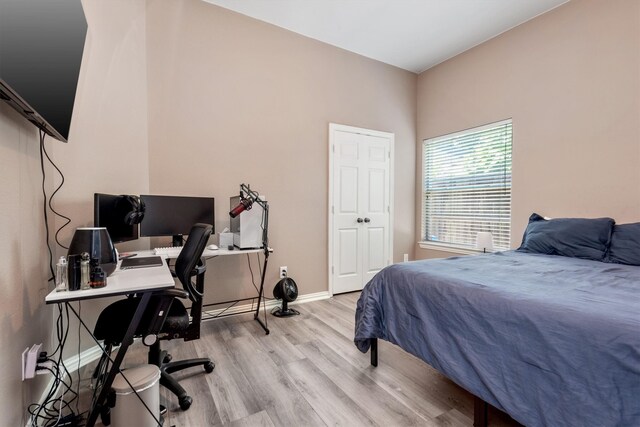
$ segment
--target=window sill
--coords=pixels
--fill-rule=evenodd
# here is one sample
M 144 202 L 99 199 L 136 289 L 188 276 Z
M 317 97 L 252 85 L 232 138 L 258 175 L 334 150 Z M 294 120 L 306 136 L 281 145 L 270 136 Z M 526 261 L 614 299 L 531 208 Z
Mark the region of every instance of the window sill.
M 428 242 L 422 241 L 418 243 L 420 248 L 423 249 L 433 250 L 463 255 L 473 255 L 478 254 L 483 252 L 475 249 L 463 248 L 432 242 Z

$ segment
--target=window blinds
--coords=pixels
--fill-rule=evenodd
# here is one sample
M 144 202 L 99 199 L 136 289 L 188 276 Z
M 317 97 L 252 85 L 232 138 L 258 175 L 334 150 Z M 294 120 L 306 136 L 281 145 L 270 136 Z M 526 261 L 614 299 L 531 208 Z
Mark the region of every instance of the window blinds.
M 474 249 L 476 244 L 476 236 L 478 232 L 492 232 L 495 250 L 505 250 L 510 248 L 511 197 L 512 121 L 507 120 L 452 134 L 423 141 L 424 170 L 423 175 L 423 233 L 424 241 L 441 243 L 450 246 Z

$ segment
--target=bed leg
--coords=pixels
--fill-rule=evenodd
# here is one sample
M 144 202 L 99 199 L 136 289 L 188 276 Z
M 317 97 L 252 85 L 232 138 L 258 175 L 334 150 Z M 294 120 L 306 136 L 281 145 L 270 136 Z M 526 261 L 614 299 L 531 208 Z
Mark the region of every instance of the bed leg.
M 375 367 L 379 366 L 378 365 L 378 343 L 377 338 L 374 338 L 370 340 L 370 349 L 371 365 Z
M 474 396 L 474 420 L 473 427 L 488 427 L 488 404 L 484 401 L 478 397 Z

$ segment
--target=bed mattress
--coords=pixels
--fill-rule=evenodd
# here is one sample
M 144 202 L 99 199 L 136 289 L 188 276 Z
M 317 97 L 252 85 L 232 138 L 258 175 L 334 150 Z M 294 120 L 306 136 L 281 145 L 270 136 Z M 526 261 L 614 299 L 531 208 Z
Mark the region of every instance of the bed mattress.
M 360 351 L 367 352 L 370 338 L 380 338 L 398 345 L 406 351 L 422 359 L 464 388 L 528 426 L 640 426 L 640 267 L 611 264 L 565 257 L 508 251 L 500 253 L 396 264 L 383 269 L 365 287 L 357 304 L 355 342 Z

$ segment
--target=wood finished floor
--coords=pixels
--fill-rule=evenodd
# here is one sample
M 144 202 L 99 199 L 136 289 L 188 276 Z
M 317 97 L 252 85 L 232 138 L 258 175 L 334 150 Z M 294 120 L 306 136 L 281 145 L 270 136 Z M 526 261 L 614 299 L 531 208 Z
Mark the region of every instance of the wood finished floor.
M 194 357 L 211 357 L 217 366 L 211 375 L 198 368 L 175 374 L 195 402 L 188 411 L 181 411 L 175 397 L 161 386 L 161 400 L 169 409 L 164 426 L 361 426 L 473 426 L 473 397 L 423 362 L 390 343 L 379 341 L 379 367 L 370 367 L 369 354 L 361 354 L 353 344 L 355 306 L 359 293 L 338 295 L 332 299 L 297 305 L 302 315 L 284 319 L 268 316 L 270 335 L 266 335 L 250 314 L 203 322 L 201 339 L 185 343 L 177 340 L 162 343 L 175 360 Z M 498 411 L 490 410 L 489 426 L 519 426 L 516 422 Z M 125 365 L 133 365 L 145 360 L 147 348 L 137 343 L 125 360 Z

